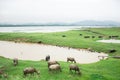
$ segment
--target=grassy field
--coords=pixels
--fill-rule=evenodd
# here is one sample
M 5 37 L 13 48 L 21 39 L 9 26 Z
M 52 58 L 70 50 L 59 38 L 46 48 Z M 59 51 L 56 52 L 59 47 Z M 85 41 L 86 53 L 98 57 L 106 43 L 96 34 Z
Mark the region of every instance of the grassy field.
M 100 52 L 104 52 L 108 53 L 108 50 L 112 49 L 116 49 L 118 51 L 113 54 L 109 54 L 112 55 L 120 55 L 120 48 L 119 50 L 120 44 L 111 43 L 107 44 L 109 43 L 103 43 L 97 42 L 95 41 L 102 39 L 97 37 L 100 36 L 104 36 L 104 39 L 108 39 L 108 36 L 114 35 L 118 35 L 119 36 L 118 39 L 120 39 L 120 28 L 98 28 L 100 29 L 96 28 L 90 28 L 92 29 L 80 30 L 75 30 L 63 32 L 49 33 L 0 33 L 0 40 L 12 41 L 16 41 L 27 42 L 38 43 L 40 40 L 43 44 L 47 44 L 61 46 L 65 46 L 75 48 L 90 48 L 96 51 Z M 89 37 L 95 36 L 95 38 L 84 38 L 84 36 L 91 36 Z M 67 37 L 63 37 L 64 34 Z M 82 34 L 82 36 L 79 35 Z
M 99 62 L 90 64 L 78 64 L 80 68 L 82 74 L 80 77 L 80 75 L 69 72 L 69 64 L 71 63 L 63 62 L 59 62 L 62 67 L 62 72 L 50 72 L 48 71 L 47 62 L 45 61 L 19 61 L 19 65 L 15 67 L 14 65 L 13 67 L 12 60 L 0 57 L 0 66 L 5 66 L 5 71 L 3 72 L 7 73 L 8 77 L 6 80 L 120 80 L 120 67 L 119 63 L 120 65 L 120 60 L 115 59 L 103 60 Z M 35 74 L 33 75 L 29 75 L 25 77 L 23 75 L 23 69 L 27 67 L 29 67 L 30 66 L 35 67 L 40 73 L 40 75 Z M 5 78 L 3 78 L 0 74 L 0 80 L 5 80 Z
M 60 62 L 60 63 L 62 67 L 62 72 L 49 72 L 47 67 L 47 63 L 44 61 L 24 61 L 20 60 L 18 66 L 14 67 L 12 63 L 12 60 L 1 57 L 0 58 L 0 67 L 3 66 L 5 66 L 5 70 L 4 72 L 8 74 L 8 79 L 5 80 L 120 80 L 120 59 L 115 59 L 111 58 L 107 60 L 101 60 L 100 62 L 89 64 L 78 64 L 81 70 L 82 75 L 76 75 L 72 73 L 69 72 L 69 64 L 71 63 L 64 62 Z M 0 33 L 0 40 L 13 41 L 20 42 L 28 42 L 37 43 L 41 40 L 42 44 L 47 44 L 61 46 L 65 46 L 75 48 L 90 48 L 96 51 L 101 52 L 105 52 L 112 56 L 113 55 L 119 55 L 120 57 L 120 44 L 106 43 L 100 43 L 95 41 L 102 39 L 97 37 L 100 36 L 104 36 L 104 39 L 108 39 L 108 36 L 113 35 L 117 35 L 119 36 L 118 39 L 120 39 L 120 32 L 120 28 L 99 28 L 101 29 L 95 28 L 88 28 L 90 29 L 82 30 L 75 30 L 63 32 L 49 33 Z M 24 68 L 30 66 L 35 67 L 39 72 L 40 70 L 40 76 L 36 75 L 28 76 L 25 78 L 23 77 L 23 73 L 22 73 Z M 118 51 L 114 53 L 108 53 L 108 49 L 109 51 L 111 49 L 115 49 Z M 0 80 L 4 80 L 6 78 L 3 78 L 0 74 Z M 84 36 L 90 36 L 90 38 L 84 38 Z M 91 38 L 91 36 L 95 36 L 95 38 Z M 63 37 L 63 35 L 65 36 L 67 37 Z M 82 36 L 79 35 L 82 34 Z

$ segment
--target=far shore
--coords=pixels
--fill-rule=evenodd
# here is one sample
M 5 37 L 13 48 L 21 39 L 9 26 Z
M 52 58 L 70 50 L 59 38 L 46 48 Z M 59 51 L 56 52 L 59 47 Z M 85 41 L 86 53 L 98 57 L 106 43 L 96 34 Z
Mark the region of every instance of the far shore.
M 98 56 L 108 56 L 108 55 L 104 53 L 93 52 L 87 51 L 89 50 L 81 49 L 79 50 L 71 48 L 65 47 L 61 47 L 49 45 L 40 44 L 26 43 L 18 43 L 6 41 L 0 41 L 0 56 L 1 56 L 13 59 L 13 58 L 17 58 L 23 60 L 31 60 L 35 61 L 44 60 L 46 55 L 50 55 L 51 56 L 51 60 L 63 61 L 67 61 L 67 57 L 71 57 L 75 58 L 76 62 L 79 63 L 84 64 L 97 62 L 99 61 Z

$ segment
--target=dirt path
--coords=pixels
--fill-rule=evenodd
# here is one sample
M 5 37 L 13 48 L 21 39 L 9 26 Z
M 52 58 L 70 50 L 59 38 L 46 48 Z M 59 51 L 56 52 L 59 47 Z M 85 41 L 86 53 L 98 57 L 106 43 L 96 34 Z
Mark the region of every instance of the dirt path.
M 32 60 L 36 61 L 38 60 L 45 59 L 45 56 L 49 54 L 51 56 L 51 60 L 66 61 L 67 57 L 74 57 L 76 60 L 76 62 L 81 63 L 91 63 L 99 61 L 98 57 L 99 55 L 103 55 L 107 56 L 107 54 L 94 52 L 90 52 L 86 50 L 78 50 L 70 48 L 70 49 L 66 47 L 60 47 L 48 45 L 39 44 L 23 43 L 17 43 L 5 41 L 0 41 L 0 56 L 2 56 L 13 59 L 14 58 L 18 58 L 22 60 Z

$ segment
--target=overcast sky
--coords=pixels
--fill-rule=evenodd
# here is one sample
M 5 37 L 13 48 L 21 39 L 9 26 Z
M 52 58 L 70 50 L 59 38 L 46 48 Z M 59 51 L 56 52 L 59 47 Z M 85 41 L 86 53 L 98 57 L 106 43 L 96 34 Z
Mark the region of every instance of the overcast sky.
M 76 22 L 84 20 L 101 20 L 99 21 L 110 20 L 120 22 L 120 0 L 0 0 L 0 23 L 6 23 L 4 22 L 11 23 L 35 23 L 42 22 L 40 23 L 53 22 Z

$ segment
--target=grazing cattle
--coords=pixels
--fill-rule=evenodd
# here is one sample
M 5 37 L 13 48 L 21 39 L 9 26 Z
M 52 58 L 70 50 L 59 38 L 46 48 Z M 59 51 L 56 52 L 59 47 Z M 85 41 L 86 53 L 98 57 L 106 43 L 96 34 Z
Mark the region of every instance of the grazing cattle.
M 28 74 L 32 74 L 36 73 L 39 74 L 37 70 L 36 69 L 32 67 L 27 67 L 29 68 L 25 68 L 23 71 L 24 76 L 26 76 Z
M 13 59 L 13 64 L 14 66 L 18 65 L 18 59 L 16 58 Z
M 49 66 L 49 71 L 53 70 L 54 71 L 58 71 L 59 69 L 60 73 L 62 71 L 60 65 L 58 64 L 54 64 Z
M 109 36 L 109 38 L 118 38 L 120 36 Z
M 71 57 L 68 57 L 67 60 L 68 63 L 70 61 L 76 63 L 75 59 Z
M 66 35 L 62 35 L 62 37 L 66 37 Z
M 50 55 L 47 55 L 45 59 L 47 61 L 51 60 L 50 59 Z
M 0 71 L 0 75 L 3 75 L 3 71 L 1 69 Z
M 80 73 L 81 75 L 79 67 L 75 64 L 70 64 L 69 69 L 70 71 L 74 70 L 76 74 L 77 71 L 79 75 Z
M 95 51 L 90 48 L 87 48 L 88 51 L 93 52 Z
M 109 49 L 109 53 L 113 53 L 117 51 L 115 49 L 111 49 L 110 51 Z
M 90 38 L 90 36 L 84 36 L 84 38 Z
M 98 59 L 102 60 L 107 59 L 108 59 L 108 56 L 98 56 Z
M 42 42 L 43 41 L 38 41 L 38 44 L 41 44 Z
M 82 36 L 82 34 L 78 34 L 81 36 Z
M 48 61 L 48 69 L 49 67 L 49 66 L 55 64 L 60 64 L 56 61 Z
M 95 36 L 92 36 L 92 38 L 95 38 Z
M 1 75 L 5 78 L 7 78 L 7 74 L 5 74 L 1 69 L 0 71 L 0 75 Z
M 120 59 L 120 56 L 113 56 L 112 58 Z
M 98 36 L 98 38 L 103 38 L 103 36 Z
M 112 36 L 109 36 L 110 39 Z

